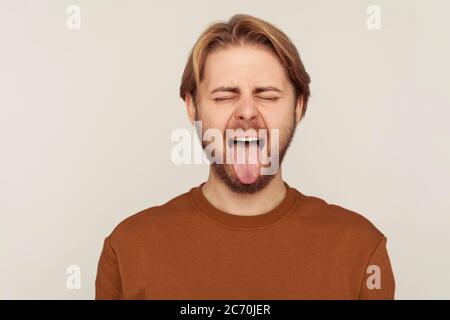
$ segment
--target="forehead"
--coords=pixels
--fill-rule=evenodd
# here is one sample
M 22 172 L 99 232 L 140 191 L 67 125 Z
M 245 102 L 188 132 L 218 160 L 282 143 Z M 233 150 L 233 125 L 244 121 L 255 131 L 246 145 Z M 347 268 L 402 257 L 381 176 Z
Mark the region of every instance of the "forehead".
M 247 45 L 241 45 L 218 49 L 210 53 L 205 60 L 202 83 L 207 90 L 213 87 L 224 85 L 237 86 L 276 86 L 284 88 L 289 85 L 289 79 L 286 71 L 284 67 L 280 62 L 277 56 L 268 49 L 260 47 Z

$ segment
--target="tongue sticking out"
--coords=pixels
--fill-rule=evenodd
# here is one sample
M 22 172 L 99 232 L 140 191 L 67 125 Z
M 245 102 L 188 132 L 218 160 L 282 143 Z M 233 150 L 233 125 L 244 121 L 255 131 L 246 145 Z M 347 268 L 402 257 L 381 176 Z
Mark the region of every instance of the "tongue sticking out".
M 240 182 L 244 184 L 250 184 L 254 183 L 257 179 L 260 173 L 260 162 L 257 143 L 253 142 L 248 143 L 242 142 L 237 142 L 232 146 L 233 160 L 233 166 L 236 174 Z

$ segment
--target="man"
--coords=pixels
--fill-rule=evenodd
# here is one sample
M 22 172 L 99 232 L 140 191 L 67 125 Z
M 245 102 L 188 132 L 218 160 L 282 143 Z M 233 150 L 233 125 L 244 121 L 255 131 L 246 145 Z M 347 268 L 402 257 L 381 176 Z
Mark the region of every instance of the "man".
M 207 181 L 162 205 L 146 209 L 122 221 L 105 240 L 99 263 L 96 284 L 96 299 L 393 299 L 395 288 L 394 278 L 386 248 L 386 237 L 373 225 L 359 214 L 312 196 L 307 196 L 289 185 L 282 179 L 282 171 L 276 164 L 281 163 L 298 124 L 306 112 L 310 79 L 293 44 L 283 32 L 263 20 L 243 14 L 233 16 L 228 22 L 212 24 L 200 37 L 194 46 L 185 68 L 180 89 L 191 122 L 199 121 L 202 125 L 201 136 L 211 128 L 221 133 L 209 155 L 210 159 L 228 159 L 228 161 L 212 161 Z M 206 152 L 209 143 L 202 138 L 202 144 Z M 275 163 L 275 171 L 268 168 Z M 269 157 L 264 159 L 263 149 Z

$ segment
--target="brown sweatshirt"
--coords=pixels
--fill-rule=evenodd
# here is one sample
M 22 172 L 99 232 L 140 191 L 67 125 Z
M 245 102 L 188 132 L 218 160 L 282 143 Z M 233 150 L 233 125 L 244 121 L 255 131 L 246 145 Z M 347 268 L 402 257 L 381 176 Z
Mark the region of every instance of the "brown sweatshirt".
M 263 214 L 246 216 L 227 213 L 216 208 L 206 199 L 201 189 L 202 184 L 172 199 L 164 204 L 146 209 L 131 216 L 119 223 L 109 236 L 105 238 L 99 261 L 96 280 L 96 299 L 394 299 L 395 282 L 386 247 L 386 237 L 370 222 L 359 214 L 312 196 L 305 195 L 286 183 L 287 192 L 283 201 L 272 210 Z

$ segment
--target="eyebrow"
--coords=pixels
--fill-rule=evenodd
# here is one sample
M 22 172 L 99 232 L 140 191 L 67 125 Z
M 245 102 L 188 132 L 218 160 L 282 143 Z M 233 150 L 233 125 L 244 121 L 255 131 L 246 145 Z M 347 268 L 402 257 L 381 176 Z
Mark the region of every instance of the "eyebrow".
M 210 95 L 211 94 L 218 92 L 223 92 L 240 93 L 240 89 L 237 87 L 226 86 L 222 86 L 210 91 Z M 259 86 L 261 87 L 256 87 L 253 91 L 254 93 L 258 93 L 268 91 L 273 91 L 281 93 L 282 91 L 279 89 L 273 86 Z

